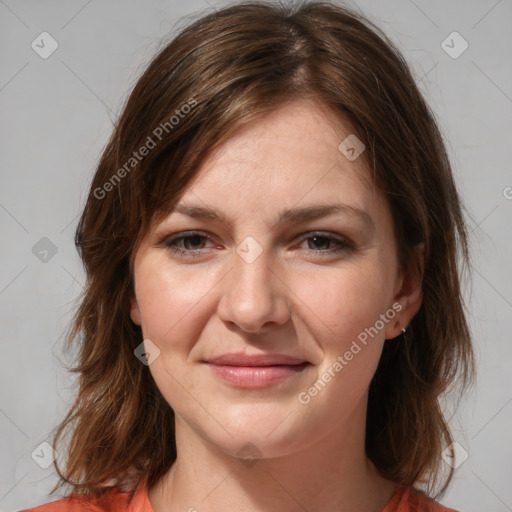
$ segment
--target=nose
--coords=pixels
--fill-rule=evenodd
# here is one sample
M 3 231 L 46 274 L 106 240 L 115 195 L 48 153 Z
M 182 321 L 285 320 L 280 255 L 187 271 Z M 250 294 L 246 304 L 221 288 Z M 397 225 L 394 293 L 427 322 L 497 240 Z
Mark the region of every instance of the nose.
M 278 270 L 264 251 L 255 261 L 249 262 L 245 260 L 236 253 L 233 258 L 234 262 L 231 270 L 222 281 L 222 294 L 217 311 L 220 318 L 227 323 L 235 324 L 242 330 L 248 333 L 264 332 L 287 322 L 290 317 L 289 292 Z

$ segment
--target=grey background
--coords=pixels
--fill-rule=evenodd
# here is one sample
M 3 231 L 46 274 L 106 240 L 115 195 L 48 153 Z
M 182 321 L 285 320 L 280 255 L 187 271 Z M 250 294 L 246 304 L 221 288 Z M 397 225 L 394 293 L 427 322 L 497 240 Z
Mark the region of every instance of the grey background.
M 174 29 L 180 17 L 220 6 L 225 3 L 199 0 L 103 1 L 52 1 L 0 0 L 0 170 L 1 174 L 0 205 L 1 244 L 0 285 L 1 342 L 0 385 L 0 511 L 16 510 L 56 499 L 47 494 L 56 479 L 52 466 L 43 470 L 30 455 L 35 451 L 43 462 L 52 453 L 40 445 L 62 417 L 72 396 L 73 378 L 64 371 L 60 351 L 63 333 L 84 282 L 84 274 L 73 244 L 73 234 L 95 166 L 124 98 L 159 44 L 159 39 Z M 467 210 L 473 248 L 473 281 L 465 289 L 478 358 L 479 381 L 452 420 L 455 439 L 468 453 L 442 503 L 465 512 L 512 510 L 512 445 L 510 435 L 512 420 L 511 265 L 512 176 L 510 172 L 512 119 L 512 69 L 510 53 L 512 46 L 512 3 L 508 0 L 456 1 L 358 0 L 357 7 L 384 29 L 401 48 L 442 127 Z M 30 46 L 43 30 L 49 32 L 60 46 L 51 56 L 44 60 Z M 470 44 L 467 50 L 455 60 L 446 53 L 440 43 L 455 30 Z M 461 49 L 460 42 L 453 42 L 454 50 Z

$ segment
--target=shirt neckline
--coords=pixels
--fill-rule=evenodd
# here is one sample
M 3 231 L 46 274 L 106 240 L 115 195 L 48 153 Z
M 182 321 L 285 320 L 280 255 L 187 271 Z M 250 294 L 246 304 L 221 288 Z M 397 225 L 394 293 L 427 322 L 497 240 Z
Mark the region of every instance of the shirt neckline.
M 128 510 L 128 512 L 154 512 L 151 504 L 149 500 L 147 484 L 147 480 L 143 478 L 136 488 L 134 496 L 130 503 Z M 395 511 L 400 503 L 404 498 L 407 492 L 407 488 L 399 484 L 395 488 L 393 494 L 382 510 L 382 512 L 391 512 Z

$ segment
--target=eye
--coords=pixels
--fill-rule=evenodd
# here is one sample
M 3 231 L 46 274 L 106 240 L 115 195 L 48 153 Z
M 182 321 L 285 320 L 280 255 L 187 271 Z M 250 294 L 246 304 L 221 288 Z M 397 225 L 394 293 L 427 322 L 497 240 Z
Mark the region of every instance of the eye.
M 308 236 L 303 238 L 301 242 L 307 242 L 308 249 L 314 253 L 318 253 L 320 255 L 337 253 L 351 249 L 353 249 L 353 245 L 348 240 L 323 233 L 313 233 Z
M 205 249 L 205 244 L 210 238 L 206 235 L 199 232 L 184 232 L 179 234 L 169 237 L 164 241 L 164 245 L 172 251 L 172 252 L 184 257 L 196 257 L 200 255 L 203 249 Z

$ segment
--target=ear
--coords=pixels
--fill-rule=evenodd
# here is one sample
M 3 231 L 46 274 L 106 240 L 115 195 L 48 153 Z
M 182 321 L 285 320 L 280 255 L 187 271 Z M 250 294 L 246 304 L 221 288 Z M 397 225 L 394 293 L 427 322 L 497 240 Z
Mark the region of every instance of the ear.
M 134 293 L 132 292 L 130 296 L 130 315 L 131 319 L 136 325 L 141 326 L 141 315 L 137 300 Z
M 424 270 L 424 244 L 422 243 L 416 246 L 414 250 L 414 260 L 407 270 L 400 273 L 397 278 L 394 293 L 392 309 L 397 312 L 394 322 L 389 322 L 386 327 L 385 334 L 386 339 L 392 339 L 400 335 L 403 329 L 408 326 L 420 308 L 423 300 L 422 285 Z

